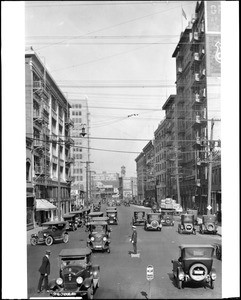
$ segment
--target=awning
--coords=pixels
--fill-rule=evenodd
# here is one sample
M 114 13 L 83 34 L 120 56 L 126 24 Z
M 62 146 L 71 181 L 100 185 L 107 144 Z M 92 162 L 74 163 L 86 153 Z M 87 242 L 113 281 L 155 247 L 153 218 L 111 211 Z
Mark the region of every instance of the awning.
M 43 199 L 36 199 L 36 211 L 45 211 L 54 210 L 58 208 L 47 200 Z

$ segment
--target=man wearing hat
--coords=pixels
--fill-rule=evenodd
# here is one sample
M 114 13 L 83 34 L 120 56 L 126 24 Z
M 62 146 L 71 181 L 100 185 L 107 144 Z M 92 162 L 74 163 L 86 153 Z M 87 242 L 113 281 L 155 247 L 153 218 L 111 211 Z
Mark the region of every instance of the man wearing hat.
M 133 245 L 134 254 L 137 254 L 137 235 L 136 226 L 132 226 L 133 231 L 132 235 L 131 240 L 130 240 Z
M 48 287 L 48 277 L 50 273 L 50 263 L 49 259 L 51 252 L 50 250 L 46 250 L 46 253 L 42 260 L 42 264 L 39 269 L 40 275 L 38 286 L 38 293 L 40 293 L 41 292 L 43 280 L 44 280 L 44 290 L 45 288 L 46 292 L 49 292 Z

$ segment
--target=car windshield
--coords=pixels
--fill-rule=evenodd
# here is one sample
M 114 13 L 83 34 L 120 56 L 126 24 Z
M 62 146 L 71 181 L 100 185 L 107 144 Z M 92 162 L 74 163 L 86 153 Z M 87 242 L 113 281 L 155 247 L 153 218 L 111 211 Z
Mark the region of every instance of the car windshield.
M 70 258 L 62 259 L 61 264 L 61 268 L 63 269 L 64 267 L 73 266 L 80 266 L 84 268 L 85 268 L 87 264 L 86 257 L 81 257 L 79 258 Z
M 152 215 L 148 215 L 148 219 L 151 220 L 159 220 L 160 216 L 158 215 L 153 215 L 155 214 Z
M 142 212 L 137 212 L 135 215 L 137 219 L 142 219 L 144 215 L 144 213 Z
M 101 232 L 101 233 L 105 231 L 104 228 L 104 226 L 102 225 L 93 225 L 92 224 L 91 229 L 93 233 L 97 233 Z
M 190 223 L 188 222 L 192 223 L 193 221 L 194 216 L 190 214 L 191 215 L 182 215 L 181 218 L 183 222 L 185 222 Z
M 213 249 L 211 248 L 201 247 L 199 248 L 185 248 L 184 251 L 184 258 L 209 258 L 213 255 L 212 254 Z
M 216 220 L 216 216 L 203 216 L 204 223 L 205 222 L 215 222 Z

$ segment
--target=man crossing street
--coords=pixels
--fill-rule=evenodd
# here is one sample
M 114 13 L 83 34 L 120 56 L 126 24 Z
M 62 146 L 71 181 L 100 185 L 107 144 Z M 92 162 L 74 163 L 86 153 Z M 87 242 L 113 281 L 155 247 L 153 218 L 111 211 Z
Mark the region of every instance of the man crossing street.
M 136 226 L 132 226 L 133 232 L 132 231 L 132 236 L 130 240 L 133 245 L 134 254 L 137 254 L 137 235 Z
M 51 252 L 50 250 L 46 250 L 46 254 L 43 258 L 42 260 L 42 264 L 39 269 L 40 275 L 38 286 L 38 293 L 40 293 L 42 288 L 42 284 L 44 280 L 44 288 L 46 292 L 49 292 L 48 288 L 48 277 L 50 273 L 50 263 L 49 259 Z

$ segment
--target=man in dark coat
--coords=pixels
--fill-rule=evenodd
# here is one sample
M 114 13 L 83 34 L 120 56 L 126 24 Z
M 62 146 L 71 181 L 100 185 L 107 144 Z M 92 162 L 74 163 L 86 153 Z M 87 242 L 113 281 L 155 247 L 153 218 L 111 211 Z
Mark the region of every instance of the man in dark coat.
M 38 293 L 40 293 L 41 292 L 43 280 L 44 280 L 44 290 L 45 288 L 46 292 L 49 292 L 48 287 L 48 277 L 50 273 L 50 263 L 49 259 L 51 252 L 50 250 L 46 250 L 46 254 L 43 258 L 42 260 L 42 264 L 39 269 L 40 275 L 38 286 Z
M 137 235 L 136 226 L 132 226 L 133 231 L 132 235 L 131 240 L 130 240 L 133 245 L 134 254 L 137 254 Z

